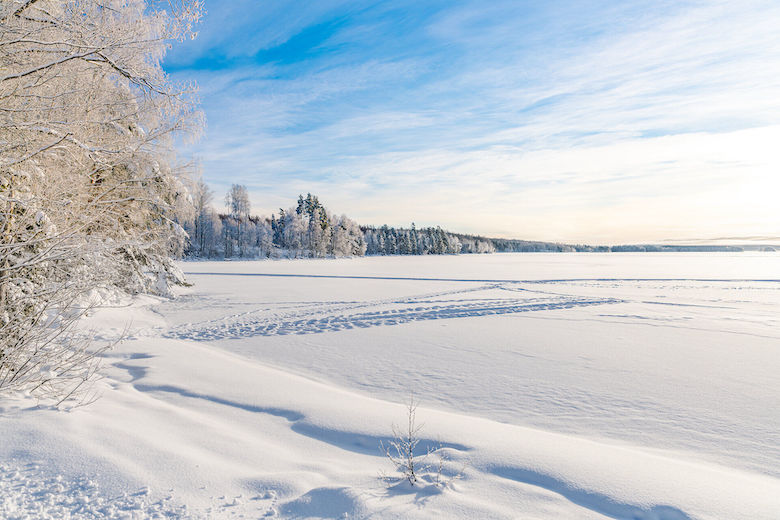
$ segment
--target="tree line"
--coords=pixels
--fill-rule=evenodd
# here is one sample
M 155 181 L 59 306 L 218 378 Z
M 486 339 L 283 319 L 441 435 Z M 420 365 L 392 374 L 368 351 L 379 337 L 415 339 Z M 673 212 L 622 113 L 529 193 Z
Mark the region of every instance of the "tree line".
M 192 197 L 192 209 L 181 214 L 189 216 L 181 222 L 189 237 L 183 249 L 185 256 L 201 258 L 280 258 L 337 257 L 372 255 L 411 255 L 478 254 L 501 252 L 655 252 L 678 251 L 742 251 L 741 247 L 729 246 L 624 245 L 604 246 L 496 238 L 450 232 L 438 227 L 418 228 L 413 222 L 410 227 L 374 226 L 360 226 L 347 216 L 334 214 L 324 206 L 315 194 L 299 195 L 297 205 L 267 217 L 251 215 L 251 206 L 246 186 L 233 184 L 223 200 L 227 211 L 219 212 L 213 208 L 214 192 L 200 179 L 190 190 Z
M 186 256 L 205 258 L 277 258 L 329 257 L 361 256 L 366 253 L 366 246 L 362 231 L 354 221 L 345 216 L 332 213 L 314 195 L 300 196 L 296 205 L 269 217 L 252 216 L 248 193 L 245 186 L 234 184 L 226 195 L 225 202 L 228 212 L 218 213 L 212 206 L 214 192 L 200 180 L 193 189 L 193 217 L 182 223 L 190 238 L 185 251 Z
M 297 205 L 267 217 L 252 216 L 247 187 L 234 184 L 227 193 L 224 201 L 227 211 L 221 213 L 213 208 L 214 192 L 201 179 L 191 188 L 193 204 L 191 218 L 181 222 L 189 237 L 185 250 L 185 256 L 201 258 L 272 258 L 333 257 L 379 255 L 481 254 L 499 252 L 542 252 L 609 251 L 610 247 L 598 247 L 547 242 L 489 238 L 481 236 L 449 232 L 437 227 L 417 228 L 413 222 L 410 227 L 374 226 L 360 226 L 347 216 L 334 214 L 321 203 L 316 195 L 299 196 Z
M 185 256 L 199 258 L 276 258 L 339 257 L 371 255 L 406 255 L 488 253 L 496 251 L 491 240 L 479 237 L 449 233 L 438 227 L 417 228 L 413 223 L 410 228 L 360 226 L 346 215 L 337 215 L 325 207 L 315 194 L 299 195 L 296 206 L 281 210 L 269 217 L 253 216 L 247 188 L 242 185 L 233 184 L 223 200 L 227 211 L 221 212 L 214 209 L 214 191 L 200 179 L 192 188 L 192 210 L 189 217 L 181 222 L 188 235 L 188 241 L 184 249 Z
M 362 228 L 367 246 L 367 254 L 374 255 L 413 255 L 446 254 L 491 253 L 496 251 L 490 239 L 474 236 L 451 233 L 443 230 L 439 227 L 429 227 L 417 229 L 413 222 L 410 228 L 396 228 L 385 225 L 378 228 L 367 226 Z

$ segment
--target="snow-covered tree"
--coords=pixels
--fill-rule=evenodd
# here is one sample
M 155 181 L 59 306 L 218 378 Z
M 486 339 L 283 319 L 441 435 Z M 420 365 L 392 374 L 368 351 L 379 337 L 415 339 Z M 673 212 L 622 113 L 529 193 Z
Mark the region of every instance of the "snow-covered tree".
M 274 251 L 273 237 L 274 233 L 269 220 L 267 219 L 256 217 L 250 218 L 250 222 L 253 232 L 253 246 L 257 252 L 257 255 L 261 257 L 269 257 L 273 255 Z
M 189 246 L 187 249 L 188 253 L 197 256 L 208 256 L 204 254 L 207 248 L 207 234 L 210 230 L 211 205 L 213 200 L 214 193 L 202 179 L 198 179 L 191 190 L 191 195 L 193 210 L 193 218 L 185 223 L 185 228 L 188 232 L 189 236 Z
M 308 216 L 306 249 L 310 252 L 312 256 L 319 257 L 323 257 L 327 255 L 331 229 L 328 221 L 323 214 L 324 210 L 319 207 L 314 207 L 312 211 Z
M 337 257 L 350 256 L 363 256 L 366 252 L 366 245 L 363 234 L 359 226 L 345 215 L 338 217 L 331 217 L 332 226 L 331 251 L 333 255 Z
M 198 0 L 179 0 L 158 8 L 142 0 L 2 0 L 0 8 L 0 391 L 33 390 L 39 394 L 67 395 L 69 366 L 78 371 L 85 363 L 66 364 L 65 359 L 77 360 L 82 344 L 67 334 L 83 294 L 96 285 L 114 285 L 133 291 L 167 292 L 169 282 L 181 279 L 169 257 L 184 250 L 185 234 L 174 218 L 186 205 L 186 189 L 179 179 L 173 148 L 173 134 L 198 128 L 199 118 L 193 107 L 192 88 L 171 83 L 160 65 L 170 42 L 188 36 L 202 9 Z
M 231 247 L 231 254 L 234 249 L 235 253 L 242 257 L 247 256 L 249 247 L 248 234 L 246 230 L 251 209 L 251 205 L 247 188 L 243 185 L 233 184 L 227 193 L 225 198 L 225 202 L 232 219 L 226 227 L 225 225 L 226 240 L 232 240 L 234 244 Z

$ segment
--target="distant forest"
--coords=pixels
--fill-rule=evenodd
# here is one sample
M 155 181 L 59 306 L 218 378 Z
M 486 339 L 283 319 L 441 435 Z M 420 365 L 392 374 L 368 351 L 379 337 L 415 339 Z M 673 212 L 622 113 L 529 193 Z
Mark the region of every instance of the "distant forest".
M 200 180 L 193 189 L 193 213 L 181 223 L 189 237 L 184 256 L 195 258 L 299 258 L 380 255 L 478 254 L 500 252 L 637 252 L 742 251 L 743 247 L 731 246 L 639 245 L 599 246 L 494 238 L 450 232 L 437 227 L 417 228 L 413 222 L 408 228 L 361 226 L 346 216 L 334 214 L 321 203 L 316 195 L 299 196 L 296 205 L 267 217 L 253 216 L 246 186 L 233 185 L 224 199 L 228 212 L 218 212 L 212 208 L 213 191 Z

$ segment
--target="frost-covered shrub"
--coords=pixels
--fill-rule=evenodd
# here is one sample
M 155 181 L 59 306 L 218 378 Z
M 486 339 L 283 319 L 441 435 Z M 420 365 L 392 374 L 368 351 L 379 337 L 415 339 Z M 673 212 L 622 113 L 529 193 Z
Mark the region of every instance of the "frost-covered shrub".
M 461 478 L 465 469 L 465 463 L 453 472 L 447 466 L 451 465 L 450 457 L 447 449 L 439 443 L 422 446 L 422 454 L 419 446 L 422 441 L 421 432 L 424 425 L 417 422 L 417 408 L 418 404 L 412 393 L 406 405 L 406 424 L 402 427 L 392 424 L 392 438 L 386 443 L 380 441 L 380 449 L 402 476 L 400 482 L 407 481 L 412 487 L 416 485 L 427 486 L 442 489 L 450 486 L 453 481 Z M 385 476 L 386 480 L 393 482 L 392 478 Z
M 412 394 L 407 405 L 407 423 L 405 427 L 392 426 L 393 438 L 385 445 L 381 443 L 380 448 L 393 465 L 401 472 L 404 478 L 412 487 L 417 483 L 419 474 L 424 461 L 420 461 L 416 449 L 420 441 L 419 435 L 423 425 L 416 422 L 416 414 L 417 404 Z

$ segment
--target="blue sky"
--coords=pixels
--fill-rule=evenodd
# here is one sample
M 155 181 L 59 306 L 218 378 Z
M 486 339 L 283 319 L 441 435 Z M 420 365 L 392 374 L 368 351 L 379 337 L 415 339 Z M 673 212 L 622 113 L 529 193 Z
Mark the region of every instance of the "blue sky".
M 299 193 L 315 192 L 328 207 L 366 224 L 439 225 L 450 230 L 519 238 L 609 243 L 740 236 L 780 236 L 780 152 L 780 2 L 747 0 L 743 2 L 485 1 L 305 2 L 208 0 L 198 39 L 177 45 L 166 58 L 165 68 L 176 80 L 197 82 L 208 128 L 199 142 L 183 152 L 200 159 L 204 178 L 221 195 L 232 182 L 248 185 L 255 213 L 266 214 L 291 205 Z

